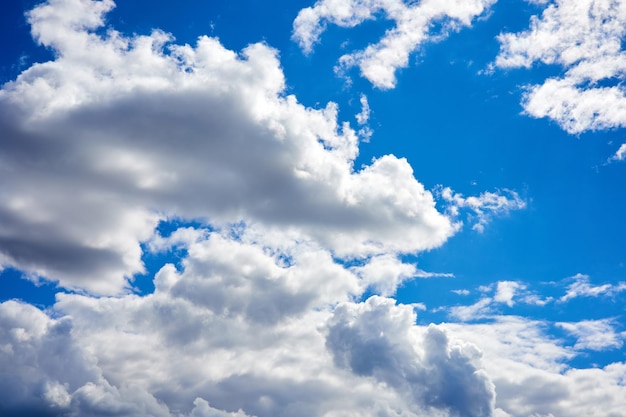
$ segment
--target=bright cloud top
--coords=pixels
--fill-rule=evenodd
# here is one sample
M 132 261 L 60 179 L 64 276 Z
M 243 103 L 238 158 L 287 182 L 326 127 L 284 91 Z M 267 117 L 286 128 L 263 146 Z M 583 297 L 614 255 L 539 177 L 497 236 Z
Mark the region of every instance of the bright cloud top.
M 445 38 L 449 32 L 471 25 L 473 19 L 482 14 L 496 0 L 428 0 L 406 3 L 400 0 L 352 0 L 343 2 L 332 0 L 320 0 L 313 6 L 301 10 L 294 22 L 293 39 L 298 43 L 305 53 L 310 53 L 322 34 L 328 22 L 343 27 L 354 27 L 365 21 L 377 18 L 382 13 L 388 19 L 394 21 L 396 26 L 386 32 L 384 36 L 378 43 L 367 46 L 364 50 L 345 55 L 340 58 L 338 68 L 340 72 L 355 66 L 359 67 L 362 75 L 378 88 L 389 89 L 396 86 L 396 69 L 408 67 L 409 55 L 417 50 L 424 43 Z M 441 32 L 431 33 L 431 28 L 436 23 L 442 23 Z
M 549 78 L 539 85 L 530 86 L 523 100 L 523 105 L 527 113 L 535 117 L 550 117 L 569 133 L 578 133 L 588 130 L 613 128 L 626 126 L 626 93 L 622 86 L 626 72 L 626 54 L 622 47 L 626 29 L 626 2 L 621 0 L 590 0 L 572 1 L 558 0 L 547 6 L 540 17 L 532 17 L 529 30 L 519 33 L 506 33 L 499 36 L 501 50 L 494 64 L 501 68 L 530 67 L 536 63 L 561 66 L 565 71 L 563 75 Z

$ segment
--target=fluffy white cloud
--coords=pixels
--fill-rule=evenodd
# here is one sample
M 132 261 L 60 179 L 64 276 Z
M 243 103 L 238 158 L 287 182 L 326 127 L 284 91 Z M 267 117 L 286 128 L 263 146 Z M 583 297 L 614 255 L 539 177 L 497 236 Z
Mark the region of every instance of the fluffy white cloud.
M 397 69 L 407 67 L 410 55 L 426 42 L 440 40 L 446 37 L 448 33 L 471 25 L 473 19 L 483 14 L 496 0 L 425 0 L 418 2 L 405 2 L 401 0 L 351 0 L 347 1 L 319 0 L 313 6 L 301 10 L 294 22 L 293 38 L 307 54 L 311 51 L 328 23 L 344 27 L 354 27 L 367 20 L 375 19 L 383 13 L 386 18 L 395 22 L 395 27 L 387 31 L 379 42 L 368 46 L 363 50 L 342 56 L 339 60 L 338 71 L 343 71 L 354 66 L 359 66 L 362 75 L 379 88 L 386 89 L 395 87 Z M 432 26 L 437 23 L 442 25 L 441 31 L 433 33 Z
M 621 0 L 586 0 L 576 1 L 558 0 L 547 5 L 541 17 L 533 16 L 528 30 L 518 33 L 506 33 L 499 36 L 501 50 L 495 62 L 496 66 L 503 68 L 525 67 L 529 68 L 535 63 L 558 65 L 564 69 L 564 75 L 547 79 L 543 84 L 528 87 L 523 103 L 526 112 L 535 117 L 550 117 L 569 133 L 626 126 L 626 94 L 621 85 L 626 73 L 626 54 L 622 47 L 622 41 L 626 33 L 626 2 Z
M 335 363 L 359 375 L 371 376 L 399 390 L 419 404 L 427 406 L 423 413 L 432 414 L 431 408 L 449 410 L 450 415 L 474 417 L 492 415 L 495 398 L 494 387 L 486 374 L 481 370 L 480 353 L 473 344 L 451 344 L 445 332 L 434 326 L 427 327 L 423 335 L 423 342 L 418 343 L 413 310 L 407 306 L 395 306 L 394 300 L 372 296 L 366 303 L 339 305 L 328 325 L 327 346 L 331 352 Z M 417 414 L 421 410 L 412 410 Z
M 216 39 L 201 37 L 195 46 L 173 44 L 172 36 L 156 31 L 148 36 L 125 37 L 111 28 L 100 30 L 113 1 L 49 0 L 28 15 L 37 41 L 55 50 L 55 60 L 34 65 L 0 90 L 0 261 L 33 275 L 56 280 L 80 293 L 60 294 L 47 312 L 13 300 L 0 304 L 0 414 L 4 416 L 264 417 L 457 416 L 599 415 L 594 407 L 603 390 L 611 398 L 604 408 L 615 416 L 623 416 L 623 363 L 596 370 L 571 370 L 562 363 L 577 352 L 544 335 L 541 323 L 498 317 L 496 325 L 416 326 L 415 309 L 425 309 L 423 304 L 400 305 L 379 295 L 360 302 L 367 290 L 390 295 L 406 279 L 438 275 L 419 270 L 400 255 L 438 247 L 460 227 L 454 220 L 460 210 L 470 210 L 480 230 L 492 216 L 525 206 L 515 192 L 488 193 L 466 198 L 445 188 L 450 212 L 438 212 L 432 195 L 414 177 L 408 161 L 388 154 L 355 171 L 359 137 L 350 126 L 337 120 L 338 108 L 332 103 L 321 109 L 306 108 L 288 94 L 276 51 L 263 44 L 250 45 L 239 54 L 224 48 Z M 371 76 L 389 83 L 402 59 L 429 37 L 428 24 L 443 21 L 446 31 L 469 23 L 492 2 L 431 1 L 408 5 L 398 2 L 397 28 L 358 61 L 363 68 L 389 52 L 399 52 L 400 60 L 386 60 Z M 177 248 L 183 253 L 180 263 L 164 265 L 154 278 L 155 292 L 142 297 L 126 293 L 129 277 L 142 270 L 142 248 L 155 253 Z M 313 35 L 323 20 L 339 19 L 342 3 L 346 10 L 345 21 L 356 24 L 382 10 L 392 17 L 391 2 L 343 3 L 323 1 L 309 11 L 322 13 L 309 30 Z M 494 312 L 494 306 L 512 305 L 525 297 L 522 284 L 504 280 L 466 316 L 470 318 Z M 199 220 L 197 228 L 182 228 L 164 237 L 154 231 L 160 220 Z M 367 123 L 368 101 L 363 99 L 359 122 Z
M 507 304 L 509 307 L 513 306 L 515 302 L 513 299 L 519 290 L 523 290 L 527 287 L 519 282 L 513 281 L 499 281 L 497 284 L 496 293 L 494 297 L 494 301 Z
M 625 409 L 626 388 L 623 377 L 626 370 L 626 362 L 616 362 L 601 368 L 583 369 L 570 368 L 564 363 L 577 353 L 570 347 L 564 347 L 562 342 L 548 335 L 546 323 L 517 317 L 499 317 L 493 322 L 482 324 L 448 324 L 444 326 L 451 338 L 458 337 L 481 346 L 484 366 L 496 387 L 497 395 L 495 415 L 520 417 L 535 416 L 555 416 L 572 417 L 583 415 L 601 417 L 608 416 L 621 417 L 626 416 Z
M 104 34 L 94 31 L 103 25 L 103 14 L 114 6 L 111 1 L 57 0 L 37 6 L 28 15 L 36 41 L 55 50 L 56 60 L 34 65 L 0 90 L 0 130 L 2 137 L 0 163 L 3 197 L 0 206 L 0 249 L 2 264 L 14 266 L 32 275 L 60 281 L 64 287 L 111 295 L 129 288 L 126 280 L 142 270 L 140 243 L 149 240 L 159 220 L 175 217 L 200 220 L 221 227 L 244 220 L 248 225 L 261 224 L 264 230 L 288 230 L 302 240 L 314 240 L 333 250 L 338 257 L 362 257 L 395 253 L 412 253 L 442 245 L 456 230 L 448 218 L 436 210 L 433 197 L 414 177 L 408 161 L 391 155 L 382 156 L 358 171 L 353 168 L 359 139 L 349 124 L 337 122 L 337 106 L 332 103 L 319 110 L 303 107 L 294 96 L 284 95 L 285 80 L 274 50 L 263 44 L 250 45 L 239 55 L 224 48 L 216 39 L 201 36 L 195 46 L 173 44 L 170 35 L 157 31 L 147 36 L 126 37 L 109 27 Z
M 50 315 L 61 317 L 55 320 L 32 306 L 10 301 L 0 305 L 0 371 L 11 378 L 3 379 L 0 402 L 3 415 L 22 415 L 32 409 L 41 415 L 200 416 L 357 416 L 375 411 L 380 416 L 411 416 L 426 409 L 436 416 L 488 416 L 492 413 L 494 392 L 488 377 L 481 369 L 479 351 L 469 344 L 451 343 L 443 331 L 434 327 L 427 329 L 416 326 L 413 306 L 396 306 L 394 300 L 375 296 L 364 302 L 349 301 L 350 291 L 358 291 L 356 275 L 332 260 L 327 252 L 295 247 L 291 263 L 283 263 L 284 255 L 265 251 L 262 244 L 219 232 L 192 233 L 183 229 L 171 240 L 187 247 L 188 254 L 179 270 L 168 264 L 155 277 L 156 292 L 147 296 L 96 297 L 60 293 Z
M 362 125 L 368 122 L 370 117 L 370 113 L 371 111 L 367 97 L 363 93 L 360 97 L 360 103 L 362 108 L 360 114 L 359 112 L 356 116 L 357 121 L 359 125 Z

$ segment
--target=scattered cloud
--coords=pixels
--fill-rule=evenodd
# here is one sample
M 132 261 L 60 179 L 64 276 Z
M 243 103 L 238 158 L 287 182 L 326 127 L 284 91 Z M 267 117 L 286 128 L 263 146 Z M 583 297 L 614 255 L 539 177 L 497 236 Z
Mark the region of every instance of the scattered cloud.
M 626 143 L 623 143 L 616 152 L 614 156 L 612 156 L 609 160 L 609 162 L 614 161 L 622 161 L 626 159 Z
M 511 307 L 515 304 L 513 299 L 516 294 L 521 290 L 525 290 L 526 286 L 518 282 L 514 281 L 498 281 L 497 286 L 496 293 L 494 297 L 494 302 L 504 303 Z
M 479 299 L 472 304 L 452 306 L 443 309 L 448 311 L 449 316 L 462 322 L 470 322 L 485 319 L 492 319 L 502 314 L 501 307 L 504 303 L 510 310 L 518 303 L 537 306 L 544 306 L 553 301 L 553 297 L 543 296 L 529 289 L 527 284 L 517 281 L 511 281 L 505 280 L 489 285 L 484 285 L 477 288 L 481 295 Z M 451 291 L 459 295 L 470 295 L 470 290 L 454 290 Z
M 449 315 L 457 320 L 463 322 L 467 322 L 487 317 L 493 313 L 492 306 L 494 300 L 488 296 L 480 299 L 472 305 L 462 306 L 457 306 L 449 307 Z
M 453 217 L 457 217 L 460 213 L 460 209 L 464 209 L 470 212 L 470 220 L 474 221 L 472 229 L 482 233 L 485 227 L 494 215 L 503 215 L 507 214 L 512 210 L 518 210 L 526 208 L 526 202 L 514 191 L 505 189 L 505 190 L 494 192 L 484 192 L 477 196 L 463 197 L 463 195 L 455 192 L 449 187 L 440 186 L 435 191 L 436 195 L 448 204 L 447 209 L 448 213 Z
M 618 349 L 622 347 L 624 338 L 626 338 L 626 332 L 618 333 L 615 329 L 615 324 L 613 319 L 603 319 L 599 320 L 587 320 L 576 322 L 560 322 L 555 324 L 563 329 L 577 338 L 574 349 L 585 349 L 599 351 L 610 349 Z
M 555 121 L 566 131 L 573 134 L 591 130 L 606 129 L 626 126 L 626 93 L 622 86 L 626 72 L 626 54 L 623 49 L 623 39 L 626 34 L 626 2 L 621 0 L 586 0 L 573 2 L 564 0 L 550 1 L 540 17 L 533 16 L 528 30 L 517 33 L 504 33 L 499 36 L 501 49 L 494 65 L 501 68 L 530 68 L 536 63 L 561 66 L 563 75 L 548 78 L 541 84 L 529 86 L 523 98 L 525 112 L 534 117 L 547 117 Z
M 348 28 L 357 26 L 367 20 L 377 19 L 381 15 L 395 23 L 395 27 L 387 31 L 379 42 L 368 46 L 363 50 L 341 56 L 336 70 L 341 73 L 354 66 L 359 66 L 362 76 L 368 79 L 376 88 L 387 89 L 394 88 L 396 84 L 396 70 L 408 66 L 410 54 L 416 51 L 425 43 L 445 39 L 449 33 L 471 25 L 473 20 L 484 13 L 496 0 L 427 0 L 419 2 L 404 2 L 400 0 L 353 0 L 342 2 L 331 0 L 319 0 L 314 6 L 305 8 L 300 11 L 293 24 L 293 38 L 300 46 L 305 53 L 310 53 L 324 31 L 328 23 Z M 431 29 L 437 24 L 442 26 L 438 32 Z
M 568 281 L 574 281 L 567 286 L 566 294 L 560 297 L 558 301 L 563 302 L 580 297 L 586 297 L 611 296 L 626 290 L 626 282 L 620 282 L 616 284 L 609 284 L 609 283 L 597 286 L 590 284 L 590 280 L 588 275 L 580 274 L 580 273 L 568 279 Z
M 371 112 L 367 98 L 367 96 L 363 94 L 361 94 L 360 98 L 361 108 L 361 112 L 356 115 L 356 118 L 359 125 L 361 125 L 365 124 L 369 121 L 370 115 L 370 110 Z

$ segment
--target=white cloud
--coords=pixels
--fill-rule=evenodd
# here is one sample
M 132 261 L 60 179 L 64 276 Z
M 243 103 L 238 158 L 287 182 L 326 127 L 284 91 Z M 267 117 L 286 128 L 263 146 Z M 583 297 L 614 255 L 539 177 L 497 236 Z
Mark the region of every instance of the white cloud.
M 471 25 L 473 19 L 483 14 L 496 0 L 428 0 L 417 2 L 404 2 L 400 0 L 352 0 L 348 1 L 320 0 L 313 6 L 301 10 L 294 22 L 293 38 L 306 53 L 310 53 L 328 23 L 344 27 L 354 27 L 367 20 L 375 19 L 383 13 L 386 18 L 395 22 L 395 27 L 387 31 L 379 42 L 368 46 L 363 50 L 344 55 L 339 60 L 338 72 L 342 72 L 354 66 L 359 66 L 362 75 L 379 88 L 386 89 L 395 87 L 397 69 L 408 67 L 409 56 L 425 43 L 443 39 L 448 33 Z M 435 23 L 441 23 L 443 27 L 440 32 L 432 33 L 431 30 Z
M 149 240 L 158 221 L 169 218 L 198 219 L 219 228 L 243 221 L 266 230 L 288 230 L 302 240 L 313 240 L 333 250 L 336 256 L 349 258 L 402 253 L 414 253 L 442 245 L 456 230 L 449 219 L 437 211 L 432 195 L 414 177 L 408 161 L 389 154 L 356 171 L 352 166 L 358 152 L 358 136 L 348 124 L 337 122 L 337 106 L 332 103 L 319 110 L 303 107 L 294 96 L 284 95 L 285 82 L 275 50 L 263 44 L 250 45 L 239 54 L 224 48 L 216 39 L 201 36 L 195 46 L 173 44 L 170 35 L 157 31 L 148 36 L 126 37 L 109 27 L 104 35 L 93 32 L 103 24 L 103 13 L 113 7 L 112 1 L 58 0 L 40 5 L 28 14 L 37 41 L 55 50 L 56 60 L 34 65 L 0 90 L 0 121 L 3 200 L 0 204 L 0 248 L 2 262 L 37 276 L 58 281 L 64 287 L 108 295 L 128 291 L 128 279 L 143 269 L 140 243 Z
M 49 313 L 60 318 L 55 320 L 31 306 L 14 302 L 0 303 L 0 370 L 9 377 L 0 382 L 0 404 L 17 416 L 34 406 L 43 415 L 73 415 L 196 416 L 325 416 L 366 415 L 373 410 L 382 416 L 410 416 L 428 409 L 432 415 L 452 416 L 459 412 L 472 416 L 489 416 L 493 405 L 493 386 L 481 368 L 479 353 L 472 345 L 449 341 L 444 332 L 434 327 L 427 329 L 415 326 L 414 306 L 396 306 L 394 300 L 375 296 L 362 303 L 347 301 L 358 277 L 332 260 L 327 252 L 295 245 L 292 264 L 280 266 L 279 254 L 265 252 L 262 244 L 214 232 L 191 242 L 180 271 L 168 264 L 156 275 L 156 293 L 146 296 L 96 297 L 62 293 Z
M 550 78 L 539 85 L 529 86 L 522 102 L 526 112 L 535 117 L 550 117 L 569 133 L 578 133 L 588 130 L 606 129 L 626 126 L 626 93 L 621 86 L 626 72 L 626 55 L 622 47 L 622 40 L 626 34 L 626 2 L 619 0 L 588 0 L 574 1 L 558 0 L 548 4 L 540 17 L 532 17 L 529 30 L 518 33 L 506 33 L 499 36 L 501 50 L 495 62 L 496 66 L 503 68 L 529 67 L 538 62 L 550 65 L 558 65 L 564 69 L 564 75 Z M 609 86 L 602 86 L 599 82 L 608 82 Z
M 620 282 L 616 284 L 609 284 L 609 283 L 597 286 L 590 284 L 589 276 L 580 273 L 568 279 L 573 281 L 567 288 L 566 294 L 560 297 L 558 301 L 563 302 L 579 297 L 597 297 L 602 295 L 611 296 L 626 290 L 626 282 Z
M 494 302 L 504 303 L 511 307 L 515 304 L 513 299 L 518 292 L 522 290 L 526 289 L 526 286 L 518 282 L 514 281 L 498 281 L 497 286 L 496 293 L 494 297 Z
M 356 115 L 356 118 L 359 125 L 361 125 L 365 124 L 369 121 L 370 115 L 370 110 L 371 112 L 367 98 L 363 93 L 360 97 L 361 109 L 362 107 L 361 112 Z
M 614 320 L 610 319 L 603 319 L 599 320 L 586 320 L 578 322 L 560 322 L 555 324 L 562 328 L 577 338 L 574 349 L 586 349 L 599 351 L 611 349 L 618 349 L 622 347 L 624 337 L 626 337 L 626 332 L 621 333 L 615 332 L 615 327 Z
M 328 325 L 327 346 L 331 352 L 335 363 L 359 375 L 370 376 L 394 387 L 428 408 L 424 410 L 427 414 L 430 408 L 450 410 L 451 415 L 480 416 L 491 415 L 495 396 L 493 384 L 480 368 L 480 351 L 472 344 L 451 344 L 445 332 L 432 325 L 425 330 L 422 343 L 418 342 L 414 324 L 415 318 L 413 311 L 406 306 L 395 306 L 393 300 L 373 296 L 366 303 L 339 305 Z M 414 350 L 417 345 L 422 345 L 422 352 Z M 405 378 L 397 378 L 400 373 Z
M 465 322 L 483 318 L 491 315 L 493 311 L 492 309 L 493 299 L 488 297 L 483 297 L 474 304 L 466 306 L 454 306 L 449 308 L 449 312 L 450 316 L 460 321 Z
M 471 228 L 479 232 L 483 232 L 487 224 L 494 215 L 503 215 L 507 214 L 512 210 L 524 209 L 527 203 L 514 191 L 505 189 L 505 190 L 494 192 L 484 192 L 477 196 L 462 197 L 463 195 L 455 192 L 449 187 L 440 187 L 436 189 L 436 193 L 444 202 L 448 204 L 447 210 L 450 215 L 456 218 L 460 213 L 460 209 L 464 209 L 471 212 L 470 218 L 475 220 L 475 224 Z
M 0 91 L 0 189 L 0 260 L 32 274 L 56 280 L 80 293 L 58 294 L 56 303 L 45 312 L 16 301 L 0 303 L 0 413 L 4 416 L 268 417 L 459 416 L 593 415 L 600 391 L 584 388 L 598 386 L 611 399 L 602 408 L 617 417 L 623 408 L 623 363 L 596 370 L 568 370 L 561 362 L 574 353 L 544 335 L 539 323 L 500 317 L 497 326 L 465 325 L 417 327 L 415 314 L 424 304 L 396 305 L 394 300 L 377 296 L 358 301 L 368 288 L 391 294 L 406 278 L 433 275 L 401 261 L 401 253 L 414 253 L 441 245 L 459 227 L 435 208 L 434 198 L 414 177 L 408 161 L 387 154 L 359 171 L 353 169 L 359 139 L 349 125 L 338 122 L 336 104 L 317 110 L 304 107 L 284 92 L 284 77 L 274 50 L 263 44 L 251 45 L 239 54 L 224 48 L 216 39 L 201 37 L 195 47 L 173 44 L 169 35 L 156 31 L 149 36 L 126 37 L 112 30 L 97 32 L 112 1 L 49 0 L 29 15 L 37 40 L 55 50 L 56 60 L 32 66 Z M 148 251 L 162 252 L 174 247 L 184 253 L 178 265 L 164 265 L 154 278 L 155 292 L 142 297 L 126 293 L 129 277 L 141 269 L 142 244 Z M 468 209 L 480 220 L 522 206 L 516 194 L 488 193 L 468 199 L 452 192 L 457 209 Z M 154 233 L 159 220 L 197 220 L 208 227 L 182 228 L 165 237 Z M 506 284 L 484 303 L 485 309 L 517 300 L 519 288 Z M 469 3 L 458 4 L 458 19 L 469 15 Z M 423 3 L 437 10 L 457 3 Z
M 400 284 L 407 279 L 417 276 L 418 271 L 415 265 L 404 263 L 395 257 L 387 255 L 383 255 L 372 258 L 365 266 L 354 267 L 353 270 L 357 275 L 361 277 L 364 283 L 374 288 L 377 293 L 386 296 L 393 295 Z M 423 270 L 418 272 L 424 273 Z
M 462 322 L 469 322 L 485 318 L 492 319 L 498 316 L 501 304 L 504 304 L 511 308 L 517 303 L 539 306 L 544 306 L 554 300 L 550 297 L 543 297 L 529 290 L 527 285 L 518 281 L 498 281 L 497 283 L 479 287 L 478 289 L 482 294 L 479 300 L 470 305 L 461 305 L 444 308 L 448 312 L 451 317 Z M 469 290 L 453 290 L 452 292 L 461 295 L 469 295 Z
M 584 415 L 599 417 L 609 416 L 624 417 L 626 390 L 624 383 L 625 362 L 617 362 L 601 368 L 582 369 L 570 368 L 564 363 L 577 353 L 569 347 L 563 347 L 563 342 L 548 335 L 546 323 L 517 317 L 498 317 L 496 321 L 485 324 L 456 324 L 448 323 L 443 326 L 447 331 L 451 339 L 457 337 L 477 344 L 483 350 L 483 365 L 495 384 L 497 394 L 495 415 L 501 415 L 518 417 L 537 416 L 551 416 L 573 417 Z
M 610 161 L 622 161 L 626 159 L 626 143 L 623 143 L 616 152 L 615 155 L 610 158 Z

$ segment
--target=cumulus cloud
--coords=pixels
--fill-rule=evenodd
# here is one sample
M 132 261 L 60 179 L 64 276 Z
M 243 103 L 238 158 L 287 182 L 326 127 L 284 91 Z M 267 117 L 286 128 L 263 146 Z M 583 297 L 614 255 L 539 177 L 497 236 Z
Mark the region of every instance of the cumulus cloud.
M 365 124 L 369 121 L 371 109 L 370 109 L 367 97 L 367 96 L 363 94 L 360 96 L 361 112 L 356 115 L 356 118 L 359 125 L 361 125 Z
M 415 317 L 412 309 L 407 306 L 396 306 L 393 300 L 373 296 L 366 303 L 339 306 L 329 322 L 327 344 L 336 364 L 360 375 L 371 376 L 396 388 L 413 398 L 418 398 L 417 403 L 436 408 L 450 410 L 450 415 L 477 416 L 487 416 L 492 414 L 495 395 L 493 384 L 480 368 L 480 353 L 473 344 L 451 345 L 445 332 L 434 326 L 427 327 L 423 336 L 423 342 L 418 344 L 414 325 Z M 416 350 L 421 345 L 422 349 Z
M 465 323 L 423 327 L 416 325 L 416 310 L 425 309 L 423 302 L 403 305 L 382 296 L 364 297 L 371 291 L 390 296 L 407 278 L 445 275 L 425 272 L 402 256 L 441 246 L 459 228 L 458 213 L 467 209 L 482 229 L 492 215 L 524 207 L 515 192 L 488 193 L 466 198 L 449 190 L 449 212 L 437 211 L 433 195 L 415 179 L 409 162 L 391 155 L 381 156 L 357 171 L 353 166 L 358 153 L 359 133 L 338 120 L 338 108 L 333 102 L 321 109 L 307 108 L 285 93 L 285 82 L 276 51 L 264 44 L 252 44 L 239 53 L 225 49 L 216 38 L 200 37 L 194 46 L 174 44 L 172 36 L 159 31 L 128 37 L 104 26 L 104 14 L 114 6 L 113 1 L 49 0 L 28 14 L 35 39 L 55 52 L 55 60 L 32 66 L 0 90 L 0 189 L 0 261 L 36 278 L 45 277 L 77 292 L 57 294 L 56 303 L 45 311 L 18 301 L 0 303 L 0 413 L 4 416 L 269 417 L 458 416 L 598 415 L 596 406 L 604 394 L 603 412 L 624 415 L 623 363 L 596 370 L 574 370 L 563 364 L 578 351 L 544 335 L 543 323 L 499 316 L 491 326 Z M 399 4 L 413 21 L 396 19 L 398 40 L 418 38 L 397 51 L 410 54 L 428 34 L 427 24 L 444 21 L 444 31 L 468 24 L 491 2 Z M 142 252 L 164 253 L 173 249 L 181 251 L 179 262 L 164 265 L 154 277 L 155 292 L 142 296 L 128 293 L 132 274 L 143 271 Z M 522 283 L 504 282 L 486 289 L 472 316 L 520 302 L 526 294 Z M 197 225 L 162 235 L 155 231 L 160 222 L 180 219 Z M 367 3 L 354 22 L 383 10 Z M 367 124 L 367 99 L 362 100 L 361 122 Z M 349 16 L 355 3 L 346 3 Z
M 481 346 L 484 366 L 497 389 L 496 415 L 520 417 L 533 416 L 552 416 L 575 417 L 580 415 L 621 417 L 625 415 L 624 410 L 626 390 L 623 381 L 626 364 L 620 361 L 602 367 L 587 369 L 570 368 L 566 363 L 578 353 L 572 347 L 564 346 L 563 342 L 549 335 L 547 322 L 512 316 L 501 317 L 492 322 L 484 324 L 458 324 L 448 323 L 443 326 L 451 337 L 458 337 Z
M 375 296 L 363 302 L 348 301 L 349 290 L 336 288 L 356 282 L 356 277 L 324 255 L 306 262 L 295 259 L 291 265 L 281 264 L 275 254 L 264 252 L 260 244 L 212 231 L 192 240 L 180 270 L 171 265 L 164 266 L 155 278 L 156 291 L 148 296 L 95 297 L 73 294 L 59 294 L 50 316 L 29 305 L 10 301 L 0 305 L 0 369 L 7 377 L 0 392 L 1 410 L 19 415 L 33 409 L 42 415 L 199 416 L 330 416 L 363 415 L 375 410 L 380 416 L 410 416 L 424 409 L 441 416 L 489 416 L 492 412 L 494 396 L 493 386 L 481 367 L 479 351 L 472 345 L 449 341 L 444 331 L 434 327 L 427 329 L 416 326 L 413 306 L 396 306 L 394 300 Z M 343 292 L 344 301 L 337 308 L 338 292 Z
M 491 415 L 494 394 L 487 375 L 480 371 L 477 349 L 447 342 L 444 332 L 434 329 L 427 338 L 405 338 L 420 331 L 412 321 L 399 321 L 407 329 L 386 337 L 389 347 L 404 344 L 407 352 L 426 352 L 396 359 L 423 361 L 422 370 L 405 381 L 404 367 L 388 368 L 382 380 L 338 364 L 328 336 L 344 308 L 366 309 L 379 301 L 358 302 L 368 288 L 389 295 L 406 279 L 426 273 L 401 260 L 401 255 L 439 247 L 458 229 L 446 215 L 436 210 L 433 196 L 414 177 L 408 161 L 389 154 L 355 171 L 359 137 L 349 124 L 337 121 L 338 108 L 333 102 L 321 109 L 307 108 L 285 92 L 285 82 L 276 51 L 264 44 L 252 44 L 239 53 L 225 49 L 216 38 L 200 37 L 194 46 L 174 44 L 172 36 L 157 30 L 148 35 L 126 36 L 104 25 L 104 14 L 115 6 L 112 1 L 50 0 L 27 14 L 35 40 L 54 51 L 55 60 L 31 66 L 0 91 L 1 168 L 0 249 L 2 262 L 37 278 L 53 280 L 77 293 L 58 293 L 56 303 L 45 312 L 13 300 L 0 305 L 0 374 L 0 411 L 1 415 L 83 416 L 252 417 L 377 415 L 407 417 L 424 408 L 444 417 L 466 412 L 476 416 Z M 143 250 L 156 254 L 172 251 L 181 254 L 176 264 L 165 264 L 154 277 L 155 292 L 142 297 L 128 293 L 132 275 L 142 271 Z M 414 306 L 379 308 L 380 322 L 395 318 L 395 311 L 411 311 L 405 318 L 415 321 Z M 195 224 L 163 235 L 156 232 L 158 224 L 172 220 Z M 367 122 L 367 101 L 363 99 L 361 121 Z
M 555 121 L 568 133 L 579 133 L 584 131 L 622 127 L 626 126 L 626 94 L 622 86 L 626 72 L 626 54 L 623 49 L 623 39 L 626 32 L 626 2 L 619 0 L 593 0 L 573 1 L 558 0 L 548 4 L 540 17 L 533 16 L 528 30 L 517 33 L 505 33 L 500 35 L 501 50 L 494 64 L 501 68 L 530 67 L 537 63 L 560 66 L 563 70 L 563 75 L 548 78 L 541 84 L 529 86 L 523 98 L 523 105 L 526 112 L 535 117 L 547 117 Z
M 3 136 L 1 157 L 3 197 L 0 207 L 0 248 L 2 262 L 27 272 L 34 280 L 39 276 L 58 281 L 64 287 L 100 294 L 115 294 L 129 289 L 128 279 L 143 270 L 141 242 L 149 241 L 158 222 L 172 217 L 198 219 L 219 228 L 244 220 L 247 225 L 260 224 L 267 230 L 289 230 L 303 240 L 316 240 L 340 257 L 362 257 L 395 253 L 413 253 L 439 246 L 456 230 L 447 217 L 436 210 L 432 195 L 415 178 L 407 160 L 386 154 L 359 170 L 353 169 L 359 138 L 349 124 L 337 121 L 337 107 L 333 102 L 321 109 L 306 108 L 284 92 L 285 82 L 276 51 L 264 44 L 251 44 L 239 54 L 224 48 L 215 38 L 200 37 L 195 46 L 174 44 L 171 36 L 162 32 L 127 37 L 110 28 L 102 33 L 103 14 L 114 6 L 113 1 L 58 0 L 41 4 L 28 14 L 35 40 L 55 51 L 56 60 L 34 65 L 0 90 L 0 130 Z
M 351 67 L 358 66 L 362 75 L 378 88 L 387 89 L 395 87 L 397 70 L 408 66 L 409 56 L 427 42 L 444 39 L 449 32 L 457 31 L 464 27 L 471 26 L 473 19 L 483 14 L 496 0 L 472 0 L 468 1 L 450 0 L 426 0 L 418 2 L 405 2 L 401 0 L 353 0 L 342 2 L 331 0 L 320 0 L 312 7 L 305 8 L 300 11 L 293 24 L 293 39 L 298 43 L 305 53 L 310 53 L 324 31 L 328 23 L 348 28 L 357 26 L 367 20 L 373 20 L 382 15 L 395 23 L 395 27 L 387 31 L 379 42 L 368 46 L 363 50 L 344 55 L 339 60 L 338 71 L 342 72 Z M 431 30 L 436 23 L 443 27 L 438 32 Z
M 515 303 L 513 299 L 516 294 L 521 290 L 526 289 L 526 286 L 518 282 L 514 281 L 499 281 L 497 284 L 496 293 L 494 297 L 494 301 L 507 304 L 511 308 Z

